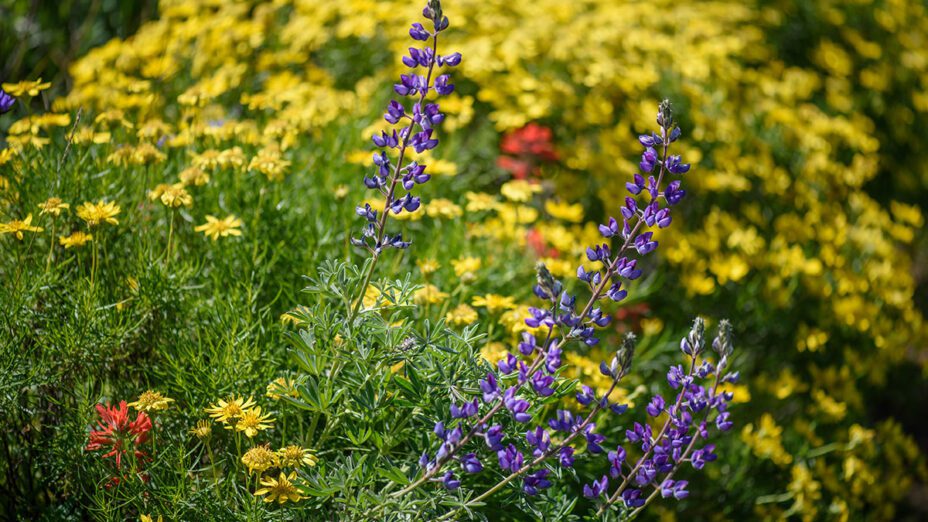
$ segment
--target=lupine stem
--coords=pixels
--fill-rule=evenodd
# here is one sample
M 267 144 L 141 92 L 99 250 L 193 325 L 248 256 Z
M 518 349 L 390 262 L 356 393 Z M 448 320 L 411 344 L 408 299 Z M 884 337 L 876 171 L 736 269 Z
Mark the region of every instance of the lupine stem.
M 384 208 L 379 218 L 377 236 L 375 244 L 375 249 L 372 254 L 372 261 L 366 268 L 359 294 L 348 318 L 349 325 L 359 311 L 368 285 L 371 279 L 381 251 L 382 243 L 385 233 L 387 216 L 393 201 L 396 186 L 399 180 L 409 140 L 412 135 L 415 122 L 410 117 L 410 123 L 401 132 L 402 140 L 399 150 L 398 159 L 391 178 L 390 186 L 386 194 Z M 419 104 L 424 103 L 429 90 L 429 86 L 437 57 L 438 30 L 433 36 L 432 56 L 430 60 L 425 83 L 426 87 L 420 93 Z

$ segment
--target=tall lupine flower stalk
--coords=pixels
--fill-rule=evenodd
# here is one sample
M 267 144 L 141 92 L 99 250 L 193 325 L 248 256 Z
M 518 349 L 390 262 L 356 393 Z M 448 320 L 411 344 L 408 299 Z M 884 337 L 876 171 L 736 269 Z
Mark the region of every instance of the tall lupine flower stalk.
M 661 395 L 654 395 L 646 408 L 647 414 L 655 419 L 666 416 L 659 432 L 655 436 L 650 426 L 635 422 L 633 429 L 626 430 L 626 440 L 633 447 L 637 446 L 642 454 L 633 465 L 626 463 L 627 450 L 621 445 L 613 452 L 609 452 L 609 476 L 622 481 L 601 505 L 597 514 L 601 514 L 620 499 L 629 518 L 634 518 L 659 494 L 665 498 L 672 497 L 679 500 L 688 496 L 687 480 L 673 480 L 682 465 L 689 464 L 698 471 L 715 459 L 715 445 L 709 442 L 711 422 L 720 433 L 730 430 L 733 424 L 727 409 L 733 394 L 718 389 L 721 383 L 738 381 L 738 373 L 725 373 L 733 349 L 730 323 L 725 320 L 720 322 L 718 335 L 711 344 L 719 359 L 716 365 L 701 357 L 705 350 L 704 321 L 697 319 L 688 335 L 681 340 L 680 349 L 691 361 L 686 371 L 682 365 L 671 367 L 667 375 L 668 385 L 678 391 L 673 405 L 668 406 Z M 605 476 L 584 488 L 585 497 L 597 498 L 607 492 L 609 477 Z
M 379 212 L 371 208 L 370 204 L 356 207 L 356 213 L 367 221 L 360 236 L 351 238 L 352 244 L 366 249 L 372 258 L 366 266 L 362 285 L 349 318 L 350 323 L 359 310 L 379 256 L 387 248 L 406 249 L 411 243 L 404 240 L 401 233 L 387 234 L 387 218 L 390 213 L 413 212 L 421 205 L 420 198 L 412 195 L 413 188 L 428 181 L 431 177 L 426 172 L 426 166 L 413 161 L 406 162 L 407 151 L 410 146 L 418 153 L 433 149 L 439 144 L 434 130 L 444 119 L 438 104 L 426 101 L 432 91 L 439 97 L 453 93 L 454 87 L 448 74 L 435 75 L 437 66 L 455 67 L 461 62 L 461 54 L 456 52 L 446 55 L 438 55 L 439 34 L 449 27 L 449 19 L 443 15 L 440 0 L 430 0 L 421 13 L 432 25 L 431 32 L 420 23 L 413 23 L 408 33 L 414 41 L 427 43 L 422 47 L 410 47 L 408 55 L 403 57 L 403 63 L 411 69 L 410 74 L 401 74 L 400 83 L 394 84 L 394 90 L 399 96 L 413 98 L 412 106 L 408 107 L 396 99 L 389 102 L 384 119 L 394 127 L 388 134 L 385 130 L 371 139 L 380 150 L 373 156 L 374 175 L 363 179 L 367 188 L 379 191 L 385 198 L 383 211 Z M 392 160 L 387 150 L 395 150 L 396 160 Z M 400 196 L 398 185 L 406 192 Z
M 555 455 L 561 466 L 572 467 L 574 458 L 573 440 L 582 435 L 591 454 L 604 453 L 601 443 L 606 439 L 595 431 L 594 417 L 604 409 L 620 415 L 627 409 L 627 405 L 611 404 L 608 398 L 617 384 L 629 371 L 634 349 L 634 336 L 627 337 L 609 364 L 601 363 L 601 372 L 612 379 L 611 388 L 599 399 L 590 387 L 583 386 L 576 399 L 590 410 L 581 418 L 566 410 L 558 410 L 556 419 L 549 419 L 550 434 L 542 424 L 526 431 L 525 439 L 533 454 L 528 460 L 514 443 L 504 444 L 503 426 L 487 424 L 505 407 L 517 423 L 529 423 L 533 418 L 528 411 L 531 405 L 524 390 L 527 382 L 537 396 L 545 397 L 555 393 L 555 375 L 561 365 L 561 352 L 569 341 L 580 341 L 591 346 L 597 344 L 596 328 L 608 326 L 610 319 L 596 304 L 602 299 L 623 300 L 627 294 L 622 282 L 637 279 L 641 274 L 634 252 L 640 257 L 653 252 L 658 246 L 650 229 L 667 227 L 671 224 L 670 207 L 680 202 L 685 194 L 678 179 L 663 186 L 665 175 L 683 175 L 691 168 L 677 156 L 669 154 L 670 145 L 680 137 L 680 130 L 674 123 L 670 103 L 662 102 L 657 117 L 659 132 L 640 136 L 639 141 L 645 149 L 639 165 L 644 174 L 636 174 L 627 187 L 630 194 L 621 210 L 621 223 L 613 217 L 599 229 L 609 241 L 620 241 L 621 245 L 614 253 L 608 242 L 587 248 L 587 258 L 603 266 L 593 272 L 579 266 L 577 276 L 591 289 L 591 297 L 577 313 L 576 296 L 569 294 L 544 266 L 540 266 L 534 293 L 548 304 L 546 308 L 531 308 L 526 325 L 546 331 L 542 341 L 527 332 L 518 347 L 522 360 L 509 352 L 498 364 L 498 376 L 491 372 L 480 383 L 483 405 L 487 410 L 481 415 L 481 404 L 477 398 L 462 405 L 453 404 L 450 412 L 457 425 L 449 429 L 440 420 L 433 430 L 442 441 L 435 455 L 423 454 L 419 461 L 424 471 L 419 478 L 393 496 L 401 496 L 428 481 L 440 481 L 448 489 L 459 488 L 460 482 L 446 465 L 455 459 L 466 473 L 482 472 L 483 466 L 475 452 L 465 452 L 464 447 L 477 436 L 482 437 L 491 451 L 496 452 L 500 468 L 509 473 L 502 480 L 466 504 L 476 504 L 520 477 L 523 491 L 530 496 L 550 486 L 549 469 L 538 466 Z M 606 477 L 589 488 L 591 497 L 600 495 L 609 486 Z M 625 451 L 620 448 L 607 454 L 612 462 L 624 461 Z M 446 514 L 442 519 L 453 517 L 462 507 Z M 635 197 L 647 198 L 641 205 Z M 669 471 L 666 480 L 671 480 L 674 471 Z

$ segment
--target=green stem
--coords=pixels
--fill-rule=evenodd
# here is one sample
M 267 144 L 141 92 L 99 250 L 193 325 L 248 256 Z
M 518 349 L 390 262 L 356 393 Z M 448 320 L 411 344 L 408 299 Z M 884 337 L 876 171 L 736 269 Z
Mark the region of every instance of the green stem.
M 95 274 L 97 265 L 98 251 L 98 247 L 97 245 L 100 239 L 99 237 L 92 239 L 92 255 L 91 278 L 90 282 L 92 290 L 94 288 L 95 280 Z
M 55 243 L 56 231 L 56 220 L 53 216 L 52 221 L 50 244 L 46 265 L 46 273 L 48 273 L 53 259 L 54 247 Z
M 222 499 L 218 489 L 219 478 L 218 478 L 215 460 L 212 452 L 208 437 L 205 441 L 205 445 L 207 450 L 207 454 L 209 459 L 211 471 L 212 473 L 215 487 L 214 490 L 218 499 Z
M 172 248 L 174 226 L 175 212 L 172 208 L 170 211 L 169 232 L 167 243 L 167 247 L 165 257 L 165 265 L 168 265 L 170 263 Z

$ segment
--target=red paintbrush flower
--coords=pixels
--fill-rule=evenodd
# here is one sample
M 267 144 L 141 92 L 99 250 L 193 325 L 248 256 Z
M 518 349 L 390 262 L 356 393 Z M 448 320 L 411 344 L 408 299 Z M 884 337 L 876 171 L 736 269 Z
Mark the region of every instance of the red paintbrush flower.
M 530 175 L 535 173 L 537 164 L 541 162 L 555 162 L 560 158 L 553 146 L 553 134 L 550 128 L 533 123 L 529 124 L 504 136 L 500 144 L 500 150 L 504 155 L 499 158 L 497 162 L 500 167 L 510 172 L 516 179 L 524 179 Z
M 109 450 L 103 457 L 115 457 L 117 468 L 121 467 L 122 458 L 131 449 L 135 457 L 140 460 L 145 457 L 145 453 L 139 450 L 139 446 L 148 440 L 149 433 L 152 428 L 152 422 L 146 413 L 140 411 L 135 420 L 129 422 L 128 407 L 126 401 L 121 401 L 119 407 L 96 405 L 100 418 L 95 429 L 90 431 L 90 441 L 86 448 L 88 451 Z

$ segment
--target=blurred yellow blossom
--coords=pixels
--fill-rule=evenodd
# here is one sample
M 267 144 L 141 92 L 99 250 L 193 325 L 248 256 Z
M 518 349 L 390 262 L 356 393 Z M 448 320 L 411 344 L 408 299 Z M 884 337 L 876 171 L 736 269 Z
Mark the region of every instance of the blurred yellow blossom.
M 205 218 L 207 222 L 194 228 L 195 231 L 204 233 L 208 237 L 214 241 L 218 240 L 220 237 L 235 236 L 241 236 L 242 233 L 239 227 L 242 225 L 242 221 L 233 215 L 230 215 L 222 219 L 216 217 L 208 214 Z
M 82 231 L 76 231 L 67 236 L 59 236 L 59 244 L 65 247 L 66 250 L 74 247 L 80 247 L 93 239 L 93 235 Z
M 32 219 L 32 214 L 28 214 L 26 218 L 22 220 L 12 220 L 6 223 L 0 223 L 0 234 L 12 234 L 19 240 L 24 240 L 24 232 L 42 232 L 43 228 L 31 225 Z

